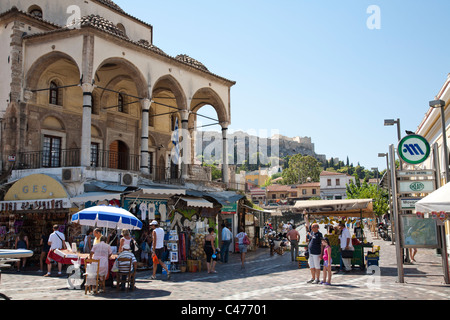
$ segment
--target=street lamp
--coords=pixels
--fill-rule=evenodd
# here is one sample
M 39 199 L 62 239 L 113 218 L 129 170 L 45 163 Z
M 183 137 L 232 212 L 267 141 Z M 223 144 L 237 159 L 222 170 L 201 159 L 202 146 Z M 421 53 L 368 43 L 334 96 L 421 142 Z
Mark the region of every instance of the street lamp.
M 380 158 L 385 157 L 386 159 L 386 176 L 388 183 L 388 189 L 389 205 L 390 219 L 389 219 L 391 223 L 391 245 L 395 244 L 394 243 L 394 237 L 393 226 L 392 222 L 394 221 L 392 206 L 391 195 L 391 180 L 389 166 L 389 154 L 387 153 L 378 153 L 378 157 Z
M 450 182 L 449 161 L 448 151 L 447 140 L 446 128 L 445 113 L 445 105 L 446 105 L 445 101 L 441 100 L 434 100 L 429 102 L 429 106 L 432 108 L 440 108 L 441 110 L 442 136 L 443 134 L 443 148 L 444 158 L 446 177 L 446 183 Z
M 397 125 L 397 129 L 398 141 L 402 140 L 401 139 L 401 138 L 400 119 L 395 120 L 393 119 L 385 119 L 384 122 L 384 126 L 390 126 Z M 402 159 L 399 159 L 400 163 L 400 170 L 404 169 L 403 168 Z

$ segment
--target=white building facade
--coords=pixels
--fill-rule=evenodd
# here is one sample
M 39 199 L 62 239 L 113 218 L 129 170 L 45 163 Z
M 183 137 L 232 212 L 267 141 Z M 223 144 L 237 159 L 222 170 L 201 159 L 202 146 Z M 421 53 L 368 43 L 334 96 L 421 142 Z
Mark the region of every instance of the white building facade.
M 355 178 L 347 174 L 327 171 L 323 171 L 320 175 L 320 195 L 321 199 L 326 200 L 338 200 L 347 198 L 346 190 L 346 186 L 351 182 L 355 183 Z

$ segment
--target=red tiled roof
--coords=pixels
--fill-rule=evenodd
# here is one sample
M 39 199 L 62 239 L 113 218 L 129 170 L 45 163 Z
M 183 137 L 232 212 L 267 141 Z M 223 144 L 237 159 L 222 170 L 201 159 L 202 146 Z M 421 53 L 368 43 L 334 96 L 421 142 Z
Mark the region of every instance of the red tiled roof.
M 345 173 L 334 172 L 326 171 L 322 171 L 320 175 L 321 176 L 325 176 L 340 175 L 348 175 Z
M 267 191 L 270 192 L 283 191 L 290 192 L 292 189 L 292 187 L 287 185 L 271 185 L 267 187 Z

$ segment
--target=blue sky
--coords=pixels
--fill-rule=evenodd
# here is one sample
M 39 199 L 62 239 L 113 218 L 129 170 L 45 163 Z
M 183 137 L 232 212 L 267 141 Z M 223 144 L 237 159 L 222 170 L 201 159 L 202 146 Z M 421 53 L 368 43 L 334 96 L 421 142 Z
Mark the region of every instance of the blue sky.
M 307 136 L 312 138 L 317 153 L 346 160 L 347 156 L 355 166 L 358 162 L 367 169 L 374 167 L 385 169 L 387 160 L 377 157 L 378 153 L 387 153 L 390 144 L 398 145 L 396 127 L 384 127 L 384 119 L 401 119 L 402 136 L 405 130 L 415 131 L 428 109 L 428 102 L 434 99 L 450 71 L 450 63 L 447 19 L 450 11 L 450 0 L 340 0 L 288 0 L 272 1 L 238 0 L 216 1 L 207 0 L 133 1 L 115 0 L 129 14 L 154 25 L 154 44 L 170 55 L 186 54 L 202 62 L 212 72 L 237 82 L 231 91 L 232 113 L 231 130 L 277 130 L 286 137 Z M 366 11 L 370 5 L 377 5 L 381 11 L 381 30 L 370 30 L 365 22 L 372 16 Z M 210 110 L 202 109 L 200 113 L 216 116 Z

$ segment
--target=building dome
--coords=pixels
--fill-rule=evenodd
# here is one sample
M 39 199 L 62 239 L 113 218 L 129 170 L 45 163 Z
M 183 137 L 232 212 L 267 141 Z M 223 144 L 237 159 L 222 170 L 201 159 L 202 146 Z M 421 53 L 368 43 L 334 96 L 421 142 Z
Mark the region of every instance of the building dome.
M 179 54 L 181 55 L 178 55 L 174 58 L 176 59 L 192 66 L 204 71 L 209 71 L 206 67 L 205 65 L 204 65 L 200 62 L 199 61 L 192 58 L 187 55 L 183 54 Z
M 125 11 L 114 2 L 110 0 L 96 0 L 99 2 L 115 10 L 125 13 Z

